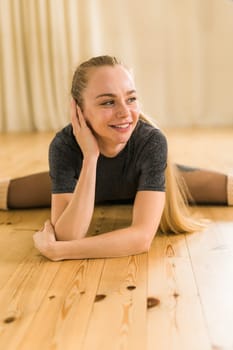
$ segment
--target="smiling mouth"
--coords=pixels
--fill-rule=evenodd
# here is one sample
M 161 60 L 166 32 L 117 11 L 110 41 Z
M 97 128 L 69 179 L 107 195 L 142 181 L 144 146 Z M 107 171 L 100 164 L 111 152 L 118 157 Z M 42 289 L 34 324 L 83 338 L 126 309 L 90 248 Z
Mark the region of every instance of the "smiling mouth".
M 116 129 L 126 129 L 132 124 L 130 123 L 123 123 L 125 124 L 111 125 L 109 126 L 113 128 Z

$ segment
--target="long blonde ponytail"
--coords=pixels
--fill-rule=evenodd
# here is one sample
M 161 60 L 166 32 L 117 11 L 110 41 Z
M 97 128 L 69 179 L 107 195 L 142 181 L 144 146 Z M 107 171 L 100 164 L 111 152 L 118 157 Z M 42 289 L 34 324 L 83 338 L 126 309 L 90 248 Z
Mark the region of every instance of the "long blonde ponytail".
M 188 204 L 188 200 L 190 196 L 187 187 L 184 182 L 177 169 L 176 165 L 172 163 L 169 155 L 168 154 L 167 167 L 165 172 L 166 190 L 166 198 L 165 205 L 161 220 L 160 222 L 159 231 L 165 233 L 172 233 L 176 234 L 185 232 L 189 233 L 201 230 L 206 227 L 206 223 L 202 220 L 194 217 L 194 216 L 191 212 Z M 140 119 L 153 126 L 157 128 L 159 127 L 148 117 L 141 113 L 140 115 Z

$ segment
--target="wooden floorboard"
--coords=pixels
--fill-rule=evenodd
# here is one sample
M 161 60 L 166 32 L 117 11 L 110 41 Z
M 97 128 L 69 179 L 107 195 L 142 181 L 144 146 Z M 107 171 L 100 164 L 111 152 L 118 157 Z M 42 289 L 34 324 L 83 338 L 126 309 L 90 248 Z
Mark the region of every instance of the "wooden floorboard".
M 233 207 L 202 207 L 196 208 L 204 216 L 212 220 L 205 232 L 178 236 L 157 235 L 148 254 L 112 259 L 94 259 L 75 261 L 51 262 L 41 256 L 33 246 L 32 235 L 50 215 L 50 209 L 0 211 L 0 349 L 13 350 L 74 350 L 155 350 L 233 350 Z M 232 151 L 233 147 L 233 129 L 207 130 L 185 130 L 167 130 L 173 156 L 177 162 L 210 167 L 214 169 L 229 170 L 233 167 Z M 0 173 L 1 177 L 25 175 L 48 169 L 47 158 L 47 149 L 53 133 L 0 135 Z M 90 234 L 97 234 L 130 224 L 132 208 L 126 204 L 117 206 L 100 206 L 96 208 L 90 228 Z
M 233 349 L 233 337 L 232 333 L 233 329 L 233 249 L 232 241 L 233 231 L 233 222 L 219 222 L 214 223 L 203 233 L 192 235 L 186 237 L 190 253 L 190 257 L 197 286 L 200 297 L 200 301 L 207 326 L 208 333 L 213 349 Z
M 93 308 L 91 320 L 83 347 L 84 350 L 93 349 L 103 350 L 112 349 L 134 349 L 136 350 L 143 349 L 146 343 L 147 336 L 146 331 L 146 302 L 147 292 L 146 277 L 147 256 L 145 254 L 126 258 L 114 259 L 106 259 L 97 294 L 96 301 Z
M 185 238 L 185 234 L 176 236 L 157 236 L 149 253 L 148 289 L 149 295 L 155 303 L 155 307 L 148 309 L 148 349 L 152 350 L 157 348 L 162 350 L 173 349 L 205 350 L 210 349 L 209 340 L 198 293 L 196 282 L 193 273 Z

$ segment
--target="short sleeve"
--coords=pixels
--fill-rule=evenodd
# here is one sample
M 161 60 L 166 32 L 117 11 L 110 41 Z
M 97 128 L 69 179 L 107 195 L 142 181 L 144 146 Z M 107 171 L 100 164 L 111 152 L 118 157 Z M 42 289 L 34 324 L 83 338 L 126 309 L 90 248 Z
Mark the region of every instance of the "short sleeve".
M 52 185 L 52 193 L 56 194 L 61 193 L 73 193 L 81 170 L 82 158 L 78 148 L 75 149 L 74 147 L 57 136 L 56 136 L 51 143 L 49 149 L 49 164 L 50 174 Z
M 143 190 L 161 191 L 165 191 L 165 171 L 167 164 L 167 141 L 165 137 L 159 129 L 155 129 L 153 133 L 145 144 L 143 148 L 140 153 L 139 158 L 137 163 L 140 164 L 139 176 L 138 187 L 138 191 Z

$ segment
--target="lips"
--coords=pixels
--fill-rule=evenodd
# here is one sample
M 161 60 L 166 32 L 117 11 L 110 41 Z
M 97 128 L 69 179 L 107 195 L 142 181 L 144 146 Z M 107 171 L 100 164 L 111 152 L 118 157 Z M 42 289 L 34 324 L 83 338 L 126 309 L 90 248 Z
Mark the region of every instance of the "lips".
M 126 129 L 132 124 L 128 122 L 129 123 L 124 123 L 113 125 L 111 125 L 109 126 L 115 129 Z

